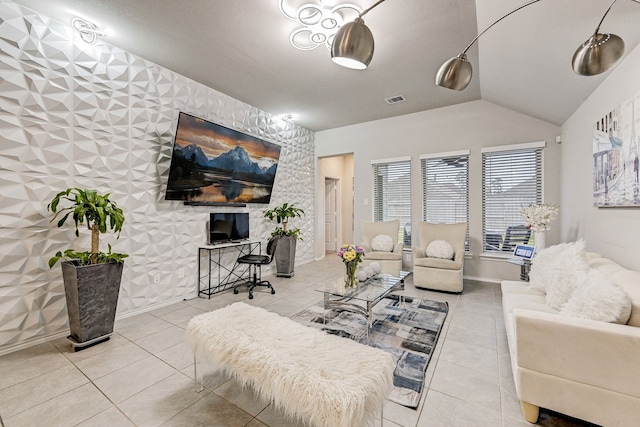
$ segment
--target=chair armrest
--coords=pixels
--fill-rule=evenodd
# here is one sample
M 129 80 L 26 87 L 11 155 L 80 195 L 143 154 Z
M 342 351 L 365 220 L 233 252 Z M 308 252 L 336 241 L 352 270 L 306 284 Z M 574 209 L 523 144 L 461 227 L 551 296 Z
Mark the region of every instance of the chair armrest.
M 418 247 L 412 247 L 412 255 L 414 259 L 417 258 L 425 258 L 426 256 L 426 250 Z
M 403 243 L 396 243 L 393 248 L 392 251 L 394 253 L 401 253 L 403 250 Z
M 523 309 L 513 309 L 516 340 L 516 354 L 518 370 L 525 369 L 634 396 L 640 398 L 640 372 L 637 361 L 640 356 L 640 327 L 574 318 L 556 314 Z
M 456 262 L 463 263 L 465 254 L 464 250 L 460 250 L 456 252 L 455 252 L 453 260 Z

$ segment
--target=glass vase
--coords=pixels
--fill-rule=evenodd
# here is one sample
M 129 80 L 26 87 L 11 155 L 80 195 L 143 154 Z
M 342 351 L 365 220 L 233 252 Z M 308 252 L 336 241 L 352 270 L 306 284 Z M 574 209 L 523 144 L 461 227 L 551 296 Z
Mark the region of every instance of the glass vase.
M 345 269 L 346 267 L 344 279 L 345 283 L 345 287 L 356 287 L 358 283 L 356 277 L 357 266 L 357 262 L 353 261 L 348 261 L 350 262 L 345 262 Z
M 546 244 L 545 239 L 545 231 L 543 230 L 541 231 L 534 231 L 534 240 L 536 248 L 536 250 L 540 250 L 545 248 Z

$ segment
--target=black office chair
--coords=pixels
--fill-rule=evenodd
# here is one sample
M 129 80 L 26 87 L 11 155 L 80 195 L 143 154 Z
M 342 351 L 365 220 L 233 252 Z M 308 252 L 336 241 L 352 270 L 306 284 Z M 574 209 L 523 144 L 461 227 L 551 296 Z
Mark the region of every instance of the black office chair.
M 250 280 L 235 286 L 233 289 L 234 294 L 239 294 L 238 287 L 243 286 L 247 286 L 249 289 L 249 299 L 253 299 L 253 291 L 256 286 L 264 286 L 271 289 L 271 294 L 275 294 L 275 290 L 272 286 L 269 281 L 261 279 L 261 266 L 270 264 L 273 260 L 278 240 L 279 240 L 280 236 L 274 236 L 268 241 L 266 255 L 250 254 L 239 257 L 237 261 L 240 264 L 248 264 L 249 266 Z M 251 272 L 251 267 L 253 267 L 253 275 Z
M 512 252 L 517 244 L 528 244 L 531 234 L 531 229 L 523 225 L 519 225 L 517 226 L 511 226 L 507 228 L 504 241 L 501 248 L 501 251 L 506 252 Z

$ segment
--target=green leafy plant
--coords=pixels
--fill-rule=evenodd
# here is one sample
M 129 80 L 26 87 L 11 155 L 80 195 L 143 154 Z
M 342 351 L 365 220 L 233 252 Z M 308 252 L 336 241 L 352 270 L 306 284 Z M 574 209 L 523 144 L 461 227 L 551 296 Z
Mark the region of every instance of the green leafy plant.
M 68 261 L 73 260 L 79 265 L 94 264 L 109 262 L 123 262 L 128 255 L 120 253 L 112 253 L 110 244 L 108 253 L 99 252 L 99 233 L 106 233 L 109 228 L 117 233 L 118 239 L 125 219 L 122 209 L 113 201 L 109 199 L 110 193 L 103 195 L 98 194 L 97 190 L 90 190 L 75 188 L 70 188 L 60 192 L 54 197 L 46 208 L 55 214 L 51 221 L 55 221 L 59 215 L 64 215 L 57 221 L 57 226 L 61 227 L 69 217 L 73 218 L 76 227 L 75 234 L 79 237 L 79 226 L 85 223 L 91 232 L 91 251 L 79 252 L 69 249 L 63 252 L 59 251 L 48 263 L 51 268 L 58 260 L 63 259 Z M 67 207 L 59 208 L 60 202 L 71 203 Z
M 271 236 L 291 236 L 297 239 L 304 240 L 300 237 L 301 233 L 300 228 L 287 229 L 287 226 L 290 219 L 298 217 L 299 218 L 304 215 L 304 210 L 295 206 L 295 203 L 288 204 L 286 202 L 281 205 L 268 210 L 264 212 L 264 217 L 270 220 L 275 220 L 278 224 L 282 224 L 282 226 L 277 226 L 271 234 Z

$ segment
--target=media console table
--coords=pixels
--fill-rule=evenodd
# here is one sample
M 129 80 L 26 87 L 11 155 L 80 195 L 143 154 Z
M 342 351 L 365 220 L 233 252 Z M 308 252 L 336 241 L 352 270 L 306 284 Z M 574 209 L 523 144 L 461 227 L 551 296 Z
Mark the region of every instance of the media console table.
M 249 280 L 249 266 L 238 264 L 237 259 L 241 256 L 251 254 L 257 249 L 257 253 L 261 253 L 261 242 L 257 241 L 245 240 L 247 241 L 234 242 L 212 245 L 203 246 L 199 247 L 198 258 L 198 297 L 205 295 L 210 299 L 212 295 L 226 290 L 241 282 Z M 217 275 L 217 282 L 212 282 L 212 276 Z M 203 273 L 203 259 L 207 263 Z

